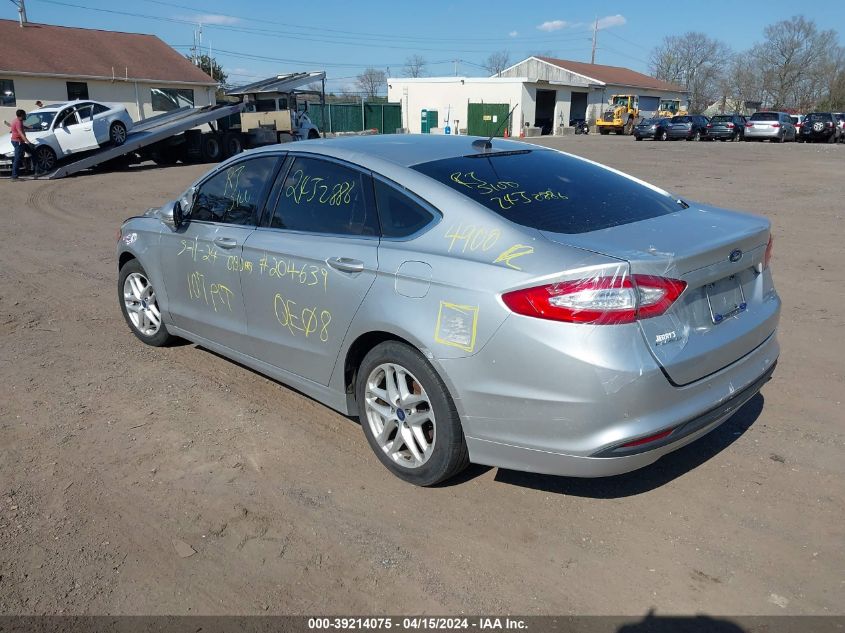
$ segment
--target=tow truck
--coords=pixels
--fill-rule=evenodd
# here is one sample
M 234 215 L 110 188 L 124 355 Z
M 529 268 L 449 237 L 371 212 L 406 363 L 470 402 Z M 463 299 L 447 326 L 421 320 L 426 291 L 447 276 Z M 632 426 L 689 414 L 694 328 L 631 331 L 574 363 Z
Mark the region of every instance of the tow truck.
M 300 111 L 296 95 L 304 93 L 319 94 L 321 104 L 325 102 L 325 72 L 304 72 L 276 76 L 229 92 L 231 97 L 241 97 L 241 101 L 198 107 L 183 107 L 133 123 L 122 145 L 108 145 L 98 149 L 71 155 L 59 163 L 54 170 L 40 177 L 47 179 L 60 178 L 99 166 L 125 166 L 151 160 L 160 165 L 170 165 L 180 162 L 217 162 L 249 148 L 289 141 L 320 137 L 320 132 L 307 115 L 307 101 Z M 262 111 L 261 101 L 268 93 L 276 103 L 273 112 Z M 299 91 L 300 86 L 321 82 L 322 91 Z

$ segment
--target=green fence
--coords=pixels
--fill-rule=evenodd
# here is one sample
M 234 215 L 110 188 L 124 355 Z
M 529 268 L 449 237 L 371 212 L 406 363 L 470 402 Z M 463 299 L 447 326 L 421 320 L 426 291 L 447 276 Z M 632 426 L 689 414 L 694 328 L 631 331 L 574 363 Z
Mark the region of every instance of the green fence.
M 364 102 L 363 104 L 331 103 L 324 106 L 317 104 L 309 104 L 308 114 L 314 124 L 322 131 L 331 133 L 336 132 L 354 132 L 369 129 L 377 129 L 380 133 L 387 134 L 395 133 L 397 128 L 402 127 L 401 103 L 370 103 Z

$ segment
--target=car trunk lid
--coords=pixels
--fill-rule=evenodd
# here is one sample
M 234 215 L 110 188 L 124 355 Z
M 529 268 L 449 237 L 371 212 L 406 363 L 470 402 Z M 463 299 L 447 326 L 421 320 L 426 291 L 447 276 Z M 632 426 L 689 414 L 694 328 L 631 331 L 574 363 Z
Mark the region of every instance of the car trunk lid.
M 765 219 L 707 207 L 698 207 L 642 221 L 581 234 L 543 233 L 550 240 L 622 259 L 628 262 L 631 274 L 659 276 L 683 280 L 687 285 L 685 291 L 664 315 L 639 320 L 641 332 L 652 354 L 673 384 L 682 385 L 696 381 L 729 365 L 759 346 L 772 334 L 777 323 L 778 306 L 768 271 L 761 273 L 764 255 L 769 236 L 769 222 Z

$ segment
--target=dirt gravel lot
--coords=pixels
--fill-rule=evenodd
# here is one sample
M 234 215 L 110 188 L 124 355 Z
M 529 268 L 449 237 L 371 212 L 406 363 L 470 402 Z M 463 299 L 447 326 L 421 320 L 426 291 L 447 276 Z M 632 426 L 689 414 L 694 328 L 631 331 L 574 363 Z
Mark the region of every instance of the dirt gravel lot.
M 782 357 L 774 378 L 757 397 L 717 431 L 640 472 L 605 480 L 554 478 L 476 467 L 448 486 L 417 489 L 389 475 L 372 454 L 357 423 L 269 379 L 190 344 L 157 350 L 143 346 L 124 325 L 116 298 L 115 232 L 121 219 L 174 197 L 207 166 L 181 166 L 84 175 L 59 181 L 0 181 L 0 558 L 0 614 L 498 613 L 639 615 L 654 607 L 658 613 L 751 614 L 845 614 L 845 406 L 845 295 L 841 284 L 845 211 L 845 146 L 730 143 L 635 143 L 632 138 L 590 136 L 541 141 L 624 170 L 694 200 L 756 212 L 772 219 L 775 235 L 774 276 L 784 302 L 780 334 Z

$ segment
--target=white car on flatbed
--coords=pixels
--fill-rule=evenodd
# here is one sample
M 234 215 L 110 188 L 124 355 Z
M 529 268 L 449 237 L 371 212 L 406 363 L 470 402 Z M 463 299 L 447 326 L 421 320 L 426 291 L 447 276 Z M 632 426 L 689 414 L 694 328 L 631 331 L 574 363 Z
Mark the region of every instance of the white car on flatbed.
M 54 169 L 58 161 L 70 155 L 95 149 L 109 144 L 118 146 L 124 143 L 133 123 L 125 107 L 118 103 L 103 103 L 87 100 L 78 100 L 48 105 L 29 112 L 24 122 L 26 136 L 34 147 L 35 157 L 40 172 L 48 172 Z M 0 137 L 0 168 L 10 164 L 15 154 L 9 133 Z

